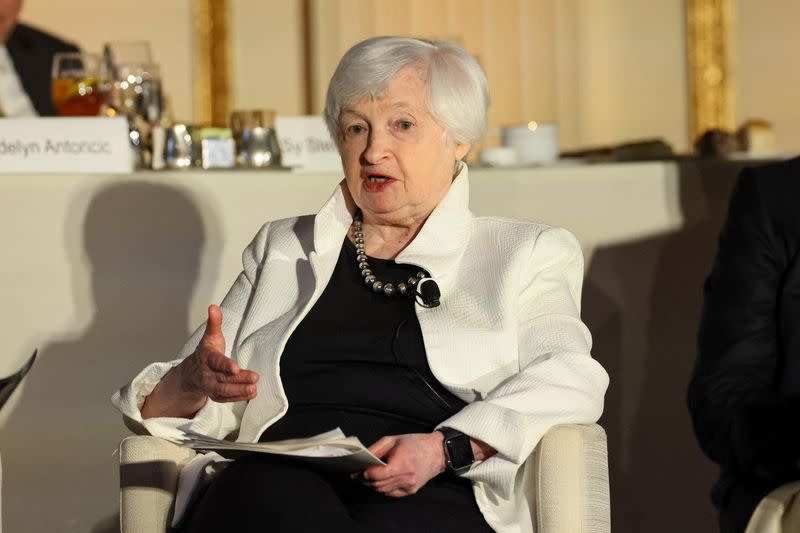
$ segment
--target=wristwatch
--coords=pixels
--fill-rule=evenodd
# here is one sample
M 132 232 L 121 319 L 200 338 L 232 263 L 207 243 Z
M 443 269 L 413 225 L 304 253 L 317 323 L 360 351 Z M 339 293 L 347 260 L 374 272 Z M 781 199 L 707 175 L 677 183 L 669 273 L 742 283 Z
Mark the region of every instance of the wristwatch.
M 445 427 L 441 427 L 437 429 L 444 435 L 443 445 L 445 457 L 446 468 L 456 474 L 460 474 L 466 472 L 474 462 L 474 456 L 469 437 L 461 432 L 451 428 Z

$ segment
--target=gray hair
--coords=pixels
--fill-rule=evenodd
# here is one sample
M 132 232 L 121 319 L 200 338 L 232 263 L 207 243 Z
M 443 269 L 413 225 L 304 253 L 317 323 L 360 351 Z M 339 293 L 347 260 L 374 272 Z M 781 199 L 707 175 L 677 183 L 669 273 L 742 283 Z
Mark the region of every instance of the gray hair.
M 375 37 L 358 43 L 345 53 L 334 72 L 328 87 L 324 117 L 331 135 L 338 145 L 342 135 L 339 124 L 340 114 L 343 108 L 366 96 L 377 98 L 383 93 L 388 85 L 403 68 L 417 68 L 428 86 L 427 100 L 429 111 L 434 119 L 445 131 L 449 139 L 460 144 L 469 144 L 478 140 L 486 128 L 486 111 L 489 104 L 488 84 L 484 73 L 477 61 L 465 50 L 456 44 L 402 37 Z

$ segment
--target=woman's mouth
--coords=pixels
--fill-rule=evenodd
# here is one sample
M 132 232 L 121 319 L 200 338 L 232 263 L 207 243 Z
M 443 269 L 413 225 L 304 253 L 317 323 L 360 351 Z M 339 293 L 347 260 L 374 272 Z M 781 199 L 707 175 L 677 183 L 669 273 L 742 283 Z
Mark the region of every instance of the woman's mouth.
M 375 174 L 371 174 L 366 177 L 364 184 L 367 191 L 372 192 L 380 192 L 395 179 L 385 175 Z

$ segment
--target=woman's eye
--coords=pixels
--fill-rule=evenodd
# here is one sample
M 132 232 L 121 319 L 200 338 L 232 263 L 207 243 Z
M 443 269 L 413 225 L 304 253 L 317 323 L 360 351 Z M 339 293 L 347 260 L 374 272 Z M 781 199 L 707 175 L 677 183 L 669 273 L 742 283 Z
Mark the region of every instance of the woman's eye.
M 413 122 L 406 120 L 402 120 L 397 123 L 399 129 L 403 130 L 407 130 L 411 129 L 414 125 Z
M 359 124 L 354 124 L 349 126 L 348 126 L 345 131 L 349 134 L 359 134 L 365 131 L 366 129 L 363 125 Z

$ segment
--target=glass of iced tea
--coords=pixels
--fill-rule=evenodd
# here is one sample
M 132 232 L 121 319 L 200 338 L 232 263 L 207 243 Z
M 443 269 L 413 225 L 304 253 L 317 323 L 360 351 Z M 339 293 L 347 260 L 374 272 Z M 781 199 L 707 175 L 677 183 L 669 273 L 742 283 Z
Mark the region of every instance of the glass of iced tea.
M 52 100 L 59 116 L 97 116 L 103 102 L 103 97 L 100 91 L 99 66 L 99 59 L 98 55 L 82 52 L 72 52 L 68 53 L 56 53 L 54 56 L 52 74 Z

